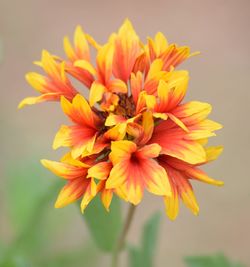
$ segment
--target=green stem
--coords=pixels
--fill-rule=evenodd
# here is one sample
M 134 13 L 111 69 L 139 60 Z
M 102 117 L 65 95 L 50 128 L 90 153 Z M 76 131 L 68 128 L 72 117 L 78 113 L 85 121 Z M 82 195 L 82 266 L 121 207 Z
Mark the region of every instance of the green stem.
M 115 248 L 113 252 L 112 259 L 112 267 L 118 267 L 119 254 L 120 252 L 123 248 L 127 234 L 131 225 L 131 223 L 133 219 L 136 206 L 135 206 L 132 204 L 130 204 L 128 212 L 123 228 L 119 237 L 116 244 Z

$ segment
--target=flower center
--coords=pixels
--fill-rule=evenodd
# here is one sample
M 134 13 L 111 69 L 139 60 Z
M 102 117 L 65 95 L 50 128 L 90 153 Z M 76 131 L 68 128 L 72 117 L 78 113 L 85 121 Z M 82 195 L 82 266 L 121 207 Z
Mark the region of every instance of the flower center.
M 119 115 L 121 115 L 125 117 L 130 118 L 134 116 L 135 112 L 135 105 L 132 96 L 129 96 L 129 97 L 125 94 L 119 94 L 119 101 L 118 105 L 115 110 L 115 113 Z

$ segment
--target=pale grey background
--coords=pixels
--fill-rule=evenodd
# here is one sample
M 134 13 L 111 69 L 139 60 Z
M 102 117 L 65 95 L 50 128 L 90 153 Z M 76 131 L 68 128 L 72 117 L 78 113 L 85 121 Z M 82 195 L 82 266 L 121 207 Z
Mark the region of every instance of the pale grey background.
M 250 264 L 249 244 L 250 238 L 249 229 L 250 221 L 249 206 L 250 202 L 249 159 L 250 128 L 249 124 L 250 76 L 250 53 L 249 44 L 250 40 L 249 21 L 250 0 L 217 0 L 208 1 L 190 0 L 118 1 L 113 0 L 101 1 L 60 0 L 52 1 L 44 0 L 0 1 L 0 35 L 4 49 L 4 58 L 0 68 L 1 96 L 0 100 L 1 140 L 1 168 L 4 172 L 6 166 L 13 165 L 21 159 L 35 157 L 36 161 L 44 157 L 57 159 L 60 153 L 52 151 L 51 144 L 54 135 L 64 118 L 58 105 L 50 104 L 37 105 L 20 111 L 15 110 L 18 103 L 24 97 L 36 93 L 25 83 L 24 74 L 28 71 L 37 69 L 32 65 L 32 60 L 39 59 L 41 50 L 46 47 L 52 53 L 63 55 L 62 40 L 65 34 L 72 36 L 75 26 L 79 24 L 99 41 L 104 42 L 110 33 L 119 27 L 125 17 L 129 17 L 143 40 L 149 35 L 153 35 L 160 30 L 168 37 L 169 41 L 191 46 L 192 51 L 200 50 L 202 54 L 190 60 L 182 66 L 189 69 L 191 78 L 187 99 L 192 99 L 210 102 L 213 106 L 212 118 L 222 123 L 224 127 L 212 141 L 213 144 L 222 144 L 226 147 L 224 153 L 218 161 L 206 168 L 212 176 L 225 181 L 225 187 L 218 188 L 202 184 L 194 184 L 201 211 L 198 217 L 192 216 L 187 209 L 181 207 L 181 214 L 175 222 L 170 222 L 166 217 L 162 221 L 159 249 L 157 253 L 158 266 L 182 267 L 181 258 L 184 255 L 222 251 L 234 258 Z M 147 218 L 156 210 L 164 207 L 161 199 L 147 195 L 138 209 L 129 237 L 132 243 L 138 242 L 138 232 Z M 67 208 L 64 213 L 76 216 L 66 228 L 58 243 L 53 244 L 57 250 L 76 244 L 79 240 L 88 236 L 86 228 L 80 235 L 82 225 L 76 211 L 68 212 L 73 208 Z M 12 233 L 8 226 L 8 218 L 5 208 L 5 200 L 1 194 L 0 234 L 6 240 L 11 239 Z M 4 183 L 1 182 L 1 191 L 4 192 Z

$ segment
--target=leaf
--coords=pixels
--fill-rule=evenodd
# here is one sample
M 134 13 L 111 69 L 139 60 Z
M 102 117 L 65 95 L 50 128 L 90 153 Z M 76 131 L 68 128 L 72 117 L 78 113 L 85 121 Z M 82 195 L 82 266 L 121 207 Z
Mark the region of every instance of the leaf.
M 205 256 L 196 256 L 186 257 L 185 259 L 185 263 L 186 263 L 188 267 L 244 267 L 244 266 L 238 263 L 234 263 L 229 261 L 230 260 L 223 255 L 224 254 L 215 254 L 217 255 Z
M 28 260 L 24 257 L 21 255 L 17 254 L 7 259 L 1 259 L 0 262 L 0 267 L 32 267 L 32 266 Z
M 132 246 L 130 246 L 128 247 L 129 251 L 129 266 L 132 267 L 138 267 L 142 266 L 142 258 L 141 251 L 139 249 Z
M 43 225 L 47 218 L 48 208 L 56 196 L 58 189 L 62 182 L 62 181 L 58 179 L 54 181 L 50 178 L 46 179 L 47 174 L 45 172 L 38 162 L 24 160 L 19 162 L 14 169 L 10 167 L 5 176 L 6 180 L 6 193 L 7 205 L 11 224 L 14 229 L 15 235 L 14 239 L 12 243 L 5 254 L 5 260 L 13 260 L 18 255 L 26 256 L 30 259 L 33 259 L 40 254 L 44 244 L 51 234 L 48 228 Z M 41 250 L 39 254 L 35 253 L 37 250 Z
M 36 208 L 37 204 L 40 200 L 46 193 L 51 183 L 52 182 L 45 178 L 47 175 L 46 170 L 43 169 L 39 162 L 23 160 L 16 164 L 14 170 L 12 165 L 7 168 L 6 179 L 6 196 L 8 207 L 8 209 L 12 225 L 18 234 L 25 227 L 32 218 Z
M 109 252 L 113 250 L 115 243 L 120 233 L 122 226 L 122 222 L 121 205 L 120 201 L 117 197 L 113 197 L 112 204 L 111 202 L 110 212 L 107 212 L 103 206 L 99 197 L 96 197 L 89 205 L 84 214 L 84 218 L 90 231 L 91 235 L 98 247 L 104 251 Z
M 150 219 L 144 226 L 142 239 L 141 242 L 141 246 L 140 248 L 136 248 L 132 246 L 129 246 L 129 251 L 130 267 L 137 267 L 141 266 L 146 267 L 153 267 L 154 256 L 156 249 L 158 232 L 159 228 L 160 218 L 160 213 L 155 213 Z

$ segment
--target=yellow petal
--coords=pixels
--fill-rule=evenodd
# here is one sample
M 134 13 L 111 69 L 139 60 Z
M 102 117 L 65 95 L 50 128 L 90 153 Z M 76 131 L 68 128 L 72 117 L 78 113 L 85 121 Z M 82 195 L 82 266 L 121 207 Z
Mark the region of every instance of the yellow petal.
M 88 177 L 97 178 L 95 179 L 104 180 L 108 178 L 110 171 L 112 167 L 112 164 L 109 162 L 101 162 L 96 164 L 90 168 L 89 167 L 88 173 Z
M 175 186 L 172 186 L 172 195 L 170 196 L 166 196 L 164 197 L 164 201 L 166 209 L 166 213 L 171 220 L 175 220 L 178 215 L 179 211 L 179 200 L 178 193 Z
M 44 88 L 46 85 L 46 81 L 45 77 L 39 74 L 34 72 L 30 72 L 25 75 L 26 81 L 35 89 L 40 92 L 44 92 Z
M 214 121 L 207 119 L 206 119 L 202 121 L 198 124 L 198 127 L 201 129 L 203 129 L 211 131 L 215 131 L 221 129 L 223 126 L 220 124 Z
M 189 168 L 185 170 L 186 174 L 190 177 L 206 183 L 214 185 L 220 186 L 224 185 L 224 182 L 216 180 L 210 177 L 204 172 L 201 170 L 197 168 Z
M 101 84 L 95 81 L 96 82 L 93 82 L 90 89 L 90 93 L 89 98 L 90 106 L 96 105 L 94 104 L 98 102 L 102 99 L 104 93 L 106 90 L 105 86 L 104 86 Z
M 168 116 L 168 115 L 164 113 L 154 112 L 153 111 L 153 116 L 154 118 L 158 118 L 163 120 L 167 120 Z
M 210 113 L 212 109 L 212 107 L 210 104 L 202 102 L 196 101 L 190 101 L 185 104 L 181 105 L 175 109 L 174 114 L 175 116 L 179 118 L 183 118 L 182 120 L 185 124 L 186 125 L 197 123 L 205 119 Z
M 151 145 L 146 145 L 139 149 L 138 151 L 143 157 L 154 158 L 158 157 L 161 151 L 161 147 L 157 144 L 149 144 Z
M 97 187 L 95 182 L 94 179 L 91 179 L 91 180 L 90 184 L 89 184 L 87 189 L 84 194 L 81 202 L 81 211 L 83 214 L 86 208 L 90 202 L 96 195 L 97 192 L 96 187 Z
M 94 114 L 86 99 L 81 95 L 77 94 L 73 99 L 72 103 L 69 101 L 64 97 L 61 98 L 61 106 L 63 111 L 71 120 L 77 124 L 84 125 L 88 124 L 87 125 L 91 127 L 95 128 L 94 119 Z
M 112 169 L 108 178 L 106 182 L 106 188 L 108 189 L 112 189 L 116 188 L 120 186 L 126 181 L 127 175 L 127 165 L 122 162 L 118 162 Z
M 121 140 L 123 141 L 113 141 L 111 144 L 111 152 L 109 155 L 109 157 L 111 161 L 114 165 L 122 161 L 123 160 L 130 158 L 131 153 L 135 152 L 137 148 L 136 144 L 130 141 L 126 140 Z
M 115 47 L 113 65 L 113 72 L 115 77 L 124 81 L 126 83 L 130 76 L 137 58 L 140 54 L 141 49 L 140 47 L 139 38 L 134 30 L 131 22 L 127 18 L 120 28 L 117 35 L 113 37 Z
M 171 113 L 167 113 L 168 117 L 181 128 L 185 131 L 188 132 L 190 131 L 188 129 L 182 121 L 172 114 Z
M 59 194 L 55 204 L 55 208 L 61 208 L 69 204 L 74 202 L 80 198 L 83 194 L 84 192 L 83 179 L 79 178 L 81 179 L 78 179 L 70 180 L 62 189 Z
M 114 47 L 112 43 L 108 43 L 100 48 L 98 51 L 96 58 L 97 62 L 99 80 L 104 84 L 108 84 L 109 81 L 112 73 L 113 56 L 114 52 Z
M 171 188 L 169 181 L 168 176 L 164 168 L 159 165 L 155 160 L 147 159 L 149 160 L 145 160 L 144 164 L 142 166 L 144 174 L 144 180 L 147 190 L 152 193 L 157 195 L 166 196 L 171 196 L 172 193 Z
M 101 194 L 101 200 L 106 210 L 109 212 L 110 205 L 113 197 L 113 190 L 111 190 L 105 189 L 107 190 L 103 190 Z
M 47 74 L 55 79 L 60 81 L 61 79 L 61 77 L 58 63 L 56 63 L 55 59 L 53 57 L 48 51 L 44 50 L 42 52 L 42 58 L 41 60 L 43 67 Z
M 149 109 L 153 109 L 154 108 L 156 104 L 156 100 L 155 96 L 151 95 L 144 94 L 146 95 L 144 95 L 146 103 L 146 104 Z
M 105 124 L 105 126 L 113 126 L 119 123 L 126 122 L 126 120 L 123 116 L 114 114 L 110 114 L 106 119 Z
M 37 97 L 28 97 L 24 99 L 19 103 L 18 108 L 19 109 L 20 109 L 28 105 L 31 105 L 44 102 L 47 101 L 55 101 L 60 99 L 60 94 L 56 93 L 47 93 L 42 95 L 41 95 Z
M 65 53 L 69 59 L 73 61 L 74 60 L 75 60 L 77 56 L 76 55 L 74 50 L 70 42 L 68 37 L 66 36 L 65 36 L 63 41 L 64 49 Z
M 155 46 L 158 56 L 164 52 L 167 48 L 168 46 L 168 42 L 166 38 L 162 32 L 158 32 L 155 36 Z
M 85 34 L 82 29 L 81 26 L 77 26 L 75 31 L 74 38 L 74 42 L 77 53 L 79 58 L 81 59 L 85 59 L 89 61 L 90 59 L 89 52 L 89 48 L 87 40 Z
M 78 67 L 84 70 L 89 72 L 90 73 L 95 76 L 96 75 L 96 71 L 92 64 L 86 60 L 77 60 L 74 62 L 74 66 Z
M 206 156 L 206 161 L 209 162 L 217 159 L 219 156 L 223 151 L 223 146 L 213 146 L 205 148 Z
M 181 192 L 181 197 L 185 205 L 191 210 L 194 215 L 198 215 L 199 211 L 199 207 L 195 196 L 192 190 L 190 189 L 186 189 Z
M 108 85 L 110 91 L 114 92 L 115 93 L 125 93 L 123 94 L 127 93 L 127 86 L 122 80 L 118 79 L 113 79 L 115 80 L 110 81 Z
M 93 37 L 88 34 L 85 34 L 85 36 L 87 40 L 90 44 L 91 45 L 97 50 L 99 50 L 101 47 L 101 45 L 96 42 Z
M 115 141 L 118 141 L 123 140 L 126 134 L 126 125 L 127 127 L 126 123 L 118 123 L 117 125 L 107 131 L 104 136 L 108 139 Z
M 157 73 L 159 73 L 161 70 L 162 72 L 163 62 L 161 59 L 157 59 L 155 60 L 151 63 L 149 71 L 147 75 L 146 81 L 153 79 Z
M 143 131 L 143 136 L 141 138 L 140 143 L 143 144 L 147 143 L 150 139 L 152 135 L 154 128 L 154 122 L 153 117 L 151 112 L 148 111 L 143 113 L 142 123 Z
M 85 168 L 73 166 L 69 164 L 65 163 L 48 160 L 43 159 L 41 162 L 44 167 L 48 169 L 56 175 L 61 177 L 65 179 L 74 179 L 78 178 L 83 177 L 87 174 L 87 169 Z
M 54 139 L 52 147 L 54 148 L 52 149 L 57 149 L 62 146 L 71 146 L 71 144 L 70 135 L 71 131 L 69 127 L 65 125 L 62 125 L 56 135 Z
M 65 163 L 78 167 L 89 168 L 90 166 L 90 165 L 83 162 L 77 159 L 74 159 L 71 154 L 71 152 L 69 152 L 65 154 L 60 160 L 61 162 Z

